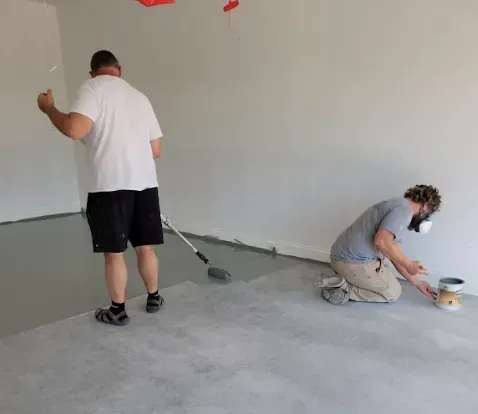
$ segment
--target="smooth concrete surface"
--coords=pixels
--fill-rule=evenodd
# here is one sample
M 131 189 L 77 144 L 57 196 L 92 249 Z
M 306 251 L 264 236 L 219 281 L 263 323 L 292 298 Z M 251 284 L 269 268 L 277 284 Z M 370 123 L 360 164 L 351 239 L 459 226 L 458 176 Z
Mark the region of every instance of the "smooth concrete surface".
M 388 414 L 418 413 L 423 414 L 476 413 L 477 365 L 478 333 L 476 329 L 478 302 L 477 298 L 467 298 L 462 312 L 452 314 L 441 311 L 407 284 L 402 300 L 392 304 L 367 304 L 353 303 L 337 308 L 322 300 L 312 289 L 316 265 L 302 264 L 279 270 L 249 282 L 236 282 L 226 285 L 203 285 L 187 282 L 162 290 L 167 303 L 159 315 L 148 315 L 142 310 L 144 297 L 130 301 L 131 324 L 124 328 L 105 326 L 95 322 L 92 313 L 62 321 L 0 341 L 0 413 L 5 414 L 141 414 L 145 413 L 178 414 L 300 414 L 304 413 L 365 414 L 377 413 Z
M 78 315 L 109 303 L 104 280 L 102 255 L 93 254 L 87 222 L 80 214 L 69 217 L 0 225 L 0 337 L 4 337 L 59 320 Z M 193 240 L 194 244 L 217 265 L 230 271 L 235 280 L 251 280 L 267 273 L 295 265 L 298 261 L 290 258 L 276 257 L 198 240 Z M 163 288 L 189 280 L 198 283 L 222 283 L 208 278 L 207 268 L 177 236 L 166 234 L 166 244 L 157 248 L 160 264 L 160 287 Z M 142 281 L 137 271 L 134 251 L 130 247 L 126 254 L 129 272 L 128 296 L 132 298 L 145 293 Z

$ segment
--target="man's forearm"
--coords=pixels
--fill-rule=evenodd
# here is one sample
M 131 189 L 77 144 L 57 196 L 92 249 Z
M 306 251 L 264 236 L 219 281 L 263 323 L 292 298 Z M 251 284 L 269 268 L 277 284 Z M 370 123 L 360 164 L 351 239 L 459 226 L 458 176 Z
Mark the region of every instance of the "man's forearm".
M 399 264 L 392 261 L 392 263 L 399 273 L 401 275 L 408 281 L 413 285 L 416 286 L 417 284 L 420 280 L 417 276 L 413 276 L 409 274 L 405 268 Z
M 48 116 L 52 123 L 58 130 L 60 132 L 66 136 L 71 138 L 71 121 L 69 115 L 58 110 L 53 106 L 48 112 L 46 112 L 47 116 Z

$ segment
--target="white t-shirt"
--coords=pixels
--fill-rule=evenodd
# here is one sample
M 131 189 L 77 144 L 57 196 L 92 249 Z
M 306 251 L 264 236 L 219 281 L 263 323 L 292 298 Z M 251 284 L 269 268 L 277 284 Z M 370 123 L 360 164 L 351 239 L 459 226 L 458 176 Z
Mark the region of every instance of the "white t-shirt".
M 150 143 L 151 141 L 162 137 L 162 132 L 153 108 L 148 98 L 121 78 L 107 75 L 102 75 L 86 81 L 79 89 L 76 101 L 70 109 L 70 113 L 78 113 L 91 119 L 94 124 L 90 132 L 85 139 L 87 150 L 87 160 L 90 177 L 89 192 L 107 192 L 121 190 L 141 190 L 157 187 L 158 183 L 155 164 Z

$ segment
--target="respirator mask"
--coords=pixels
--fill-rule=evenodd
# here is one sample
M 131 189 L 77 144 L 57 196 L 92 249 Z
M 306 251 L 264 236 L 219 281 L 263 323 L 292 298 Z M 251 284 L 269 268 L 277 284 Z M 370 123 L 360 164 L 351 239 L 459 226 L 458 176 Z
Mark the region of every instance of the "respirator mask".
M 421 207 L 418 215 L 413 217 L 409 226 L 408 227 L 409 230 L 413 230 L 421 234 L 427 234 L 430 230 L 432 226 L 432 222 L 430 218 L 433 212 L 424 213 L 423 207 Z

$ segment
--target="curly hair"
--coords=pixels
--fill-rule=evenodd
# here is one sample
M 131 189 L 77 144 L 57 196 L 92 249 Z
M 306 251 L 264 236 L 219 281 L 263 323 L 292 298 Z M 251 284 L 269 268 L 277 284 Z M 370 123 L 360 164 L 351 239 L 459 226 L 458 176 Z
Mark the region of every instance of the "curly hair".
M 428 204 L 427 205 L 431 212 L 435 212 L 440 210 L 441 204 L 441 196 L 436 188 L 432 186 L 428 185 L 417 185 L 405 191 L 404 197 L 422 205 Z

